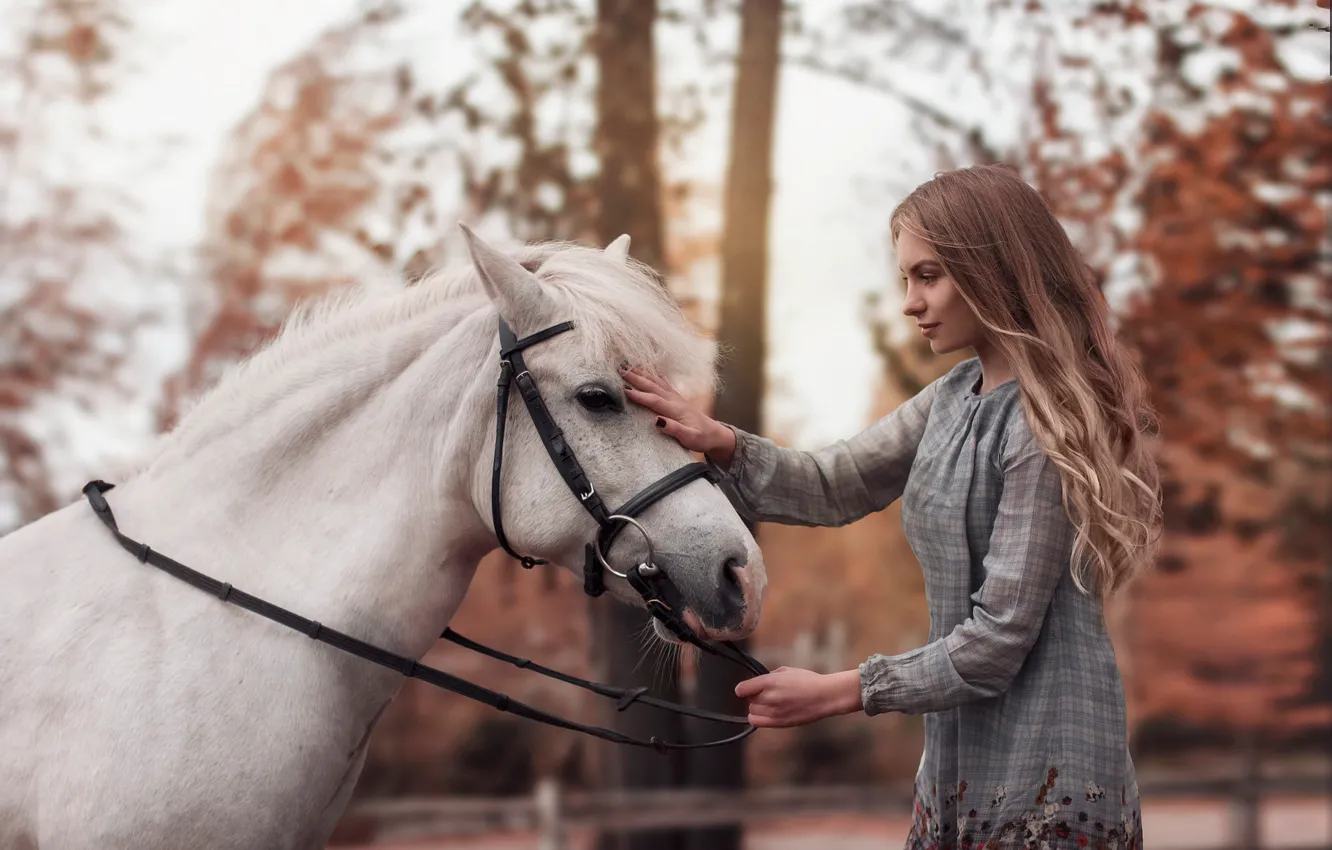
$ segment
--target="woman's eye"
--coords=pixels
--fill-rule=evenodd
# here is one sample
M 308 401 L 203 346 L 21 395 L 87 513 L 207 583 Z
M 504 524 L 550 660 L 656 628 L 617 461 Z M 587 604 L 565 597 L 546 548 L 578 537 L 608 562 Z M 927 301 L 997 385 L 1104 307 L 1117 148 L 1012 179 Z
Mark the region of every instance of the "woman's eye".
M 577 395 L 578 402 L 585 408 L 592 411 L 598 411 L 614 409 L 618 406 L 615 397 L 603 389 L 594 387 L 580 390 Z

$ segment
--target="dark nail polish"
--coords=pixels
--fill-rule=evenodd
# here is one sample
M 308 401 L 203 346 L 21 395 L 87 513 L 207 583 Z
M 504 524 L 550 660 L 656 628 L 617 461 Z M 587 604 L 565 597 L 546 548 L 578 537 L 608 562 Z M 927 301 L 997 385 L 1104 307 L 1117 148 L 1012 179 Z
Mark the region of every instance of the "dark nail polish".
M 664 418 L 657 418 L 655 423 L 657 428 L 664 428 L 666 424 Z

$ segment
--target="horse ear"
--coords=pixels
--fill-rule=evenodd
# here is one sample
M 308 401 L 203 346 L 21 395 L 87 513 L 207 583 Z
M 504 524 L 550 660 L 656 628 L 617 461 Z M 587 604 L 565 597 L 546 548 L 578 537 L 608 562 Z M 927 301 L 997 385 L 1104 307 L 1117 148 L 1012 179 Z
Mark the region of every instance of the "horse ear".
M 615 259 L 621 262 L 627 260 L 631 240 L 629 234 L 622 234 L 609 244 L 606 248 L 604 252 L 608 257 Z
M 517 260 L 497 250 L 482 240 L 463 223 L 458 224 L 463 233 L 475 268 L 487 294 L 495 304 L 501 316 L 520 333 L 522 328 L 529 326 L 542 314 L 547 300 L 534 274 L 525 269 Z

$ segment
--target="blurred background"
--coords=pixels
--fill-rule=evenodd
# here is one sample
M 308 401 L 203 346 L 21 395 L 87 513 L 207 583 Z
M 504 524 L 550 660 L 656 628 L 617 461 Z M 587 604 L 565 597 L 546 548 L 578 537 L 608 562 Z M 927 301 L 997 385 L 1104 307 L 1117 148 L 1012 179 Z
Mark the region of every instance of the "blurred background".
M 895 202 L 938 169 L 984 162 L 1009 162 L 1045 194 L 1099 275 L 1122 337 L 1141 357 L 1161 416 L 1167 536 L 1157 567 L 1108 609 L 1124 678 L 1150 847 L 1332 847 L 1332 563 L 1329 542 L 1332 273 L 1328 1 L 1038 0 L 318 0 L 0 0 L 0 533 L 75 499 L 84 482 L 131 463 L 227 368 L 270 338 L 294 304 L 369 275 L 406 277 L 465 256 L 454 223 L 464 219 L 494 241 L 561 238 L 604 244 L 624 231 L 698 325 L 725 347 L 722 394 L 698 401 L 724 420 L 810 450 L 856 433 L 961 359 L 934 357 L 905 320 L 886 221 Z M 794 730 L 762 730 L 741 746 L 664 759 L 529 723 L 409 681 L 380 723 L 357 794 L 334 840 L 335 846 L 699 850 L 901 847 L 922 740 L 919 718 L 850 716 Z M 894 507 L 844 529 L 758 527 L 771 578 L 763 625 L 748 647 L 763 661 L 831 672 L 920 645 L 928 632 L 922 580 Z M 585 597 L 573 576 L 488 556 L 454 625 L 465 635 L 558 668 L 733 712 L 733 672 L 645 646 L 639 614 Z M 634 708 L 621 715 L 568 687 L 441 645 L 428 663 L 587 722 L 702 740 L 720 732 Z

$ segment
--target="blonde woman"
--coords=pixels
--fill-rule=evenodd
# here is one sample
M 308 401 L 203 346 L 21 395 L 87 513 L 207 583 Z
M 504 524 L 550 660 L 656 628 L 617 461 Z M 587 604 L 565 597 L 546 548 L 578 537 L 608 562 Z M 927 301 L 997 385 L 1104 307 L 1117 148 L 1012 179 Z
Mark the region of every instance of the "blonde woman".
M 975 353 L 863 433 L 814 452 L 792 450 L 718 422 L 693 409 L 667 384 L 635 371 L 624 372 L 630 399 L 656 412 L 658 428 L 721 468 L 732 500 L 752 521 L 842 526 L 901 499 L 904 530 L 924 572 L 931 627 L 927 644 L 900 655 L 872 655 L 856 669 L 827 675 L 787 667 L 738 685 L 755 726 L 786 727 L 853 712 L 924 714 L 926 734 L 908 850 L 990 848 L 1142 848 L 1136 776 L 1128 747 L 1123 690 L 1103 615 L 1103 600 L 1151 562 L 1161 526 L 1158 472 L 1150 446 L 1151 416 L 1144 379 L 1111 331 L 1105 304 L 1086 266 L 1044 200 L 1009 168 L 984 166 L 944 172 L 914 190 L 893 213 L 890 226 L 906 291 L 903 309 L 938 354 L 970 349 Z

